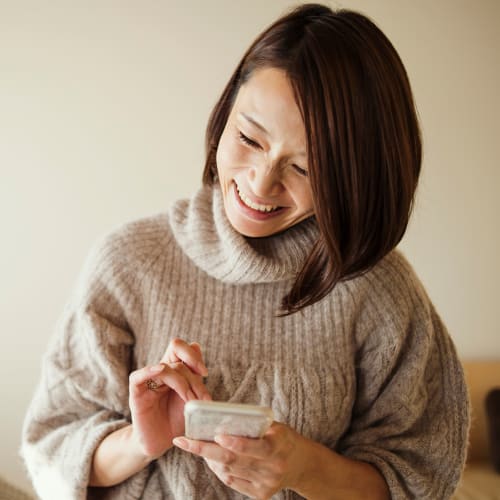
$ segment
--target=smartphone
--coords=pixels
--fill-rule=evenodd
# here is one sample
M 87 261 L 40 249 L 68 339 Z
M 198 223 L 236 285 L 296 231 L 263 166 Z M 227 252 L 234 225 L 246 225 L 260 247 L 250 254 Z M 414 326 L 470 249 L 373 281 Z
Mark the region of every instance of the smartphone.
M 246 404 L 236 404 L 224 402 L 193 400 L 186 403 L 184 408 L 185 426 L 185 437 L 198 440 L 213 441 L 215 436 L 222 434 L 258 438 L 262 437 L 271 425 L 274 419 L 272 410 L 266 407 Z

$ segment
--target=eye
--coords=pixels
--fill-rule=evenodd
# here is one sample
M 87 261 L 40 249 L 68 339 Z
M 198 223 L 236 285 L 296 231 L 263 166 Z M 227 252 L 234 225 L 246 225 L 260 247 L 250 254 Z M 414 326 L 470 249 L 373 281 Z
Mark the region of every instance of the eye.
M 295 164 L 292 165 L 292 166 L 296 171 L 297 172 L 301 175 L 306 177 L 307 175 L 308 177 L 308 171 L 302 168 Z
M 244 143 L 252 148 L 261 149 L 261 146 L 255 141 L 251 139 L 245 135 L 240 131 L 239 134 L 239 139 Z

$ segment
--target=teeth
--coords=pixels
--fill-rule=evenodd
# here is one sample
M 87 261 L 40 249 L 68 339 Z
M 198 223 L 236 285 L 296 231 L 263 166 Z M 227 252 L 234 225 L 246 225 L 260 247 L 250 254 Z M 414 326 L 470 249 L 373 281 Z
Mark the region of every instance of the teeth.
M 277 209 L 280 206 L 265 205 L 257 204 L 251 201 L 245 194 L 241 192 L 238 186 L 236 185 L 237 190 L 241 200 L 242 200 L 244 204 L 253 209 L 262 212 L 267 213 Z

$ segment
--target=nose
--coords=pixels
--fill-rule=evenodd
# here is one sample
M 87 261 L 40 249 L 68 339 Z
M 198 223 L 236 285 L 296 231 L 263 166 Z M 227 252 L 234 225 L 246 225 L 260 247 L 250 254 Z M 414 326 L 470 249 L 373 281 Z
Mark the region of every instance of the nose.
M 262 198 L 267 198 L 279 195 L 284 188 L 283 188 L 280 168 L 276 165 L 265 162 L 264 163 L 250 167 L 248 171 L 248 182 L 254 194 Z

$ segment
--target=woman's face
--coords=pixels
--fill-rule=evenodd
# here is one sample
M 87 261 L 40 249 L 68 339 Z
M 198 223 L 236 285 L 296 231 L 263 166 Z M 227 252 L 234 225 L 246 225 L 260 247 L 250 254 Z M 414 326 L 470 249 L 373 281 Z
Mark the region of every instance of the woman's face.
M 249 79 L 240 89 L 219 142 L 217 153 L 217 168 L 223 195 L 225 211 L 233 227 L 243 235 L 253 237 L 264 237 L 280 232 L 313 215 L 313 203 L 308 174 L 305 127 L 290 84 L 285 72 L 274 68 L 256 70 Z

